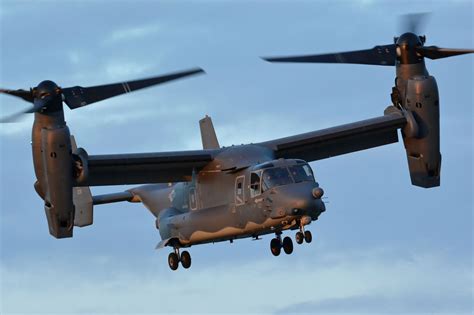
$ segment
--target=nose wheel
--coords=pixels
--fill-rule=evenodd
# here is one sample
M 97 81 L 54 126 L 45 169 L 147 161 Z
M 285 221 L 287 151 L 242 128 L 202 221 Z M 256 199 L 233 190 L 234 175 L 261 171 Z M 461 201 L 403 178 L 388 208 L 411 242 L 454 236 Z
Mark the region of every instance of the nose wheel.
M 293 252 L 293 243 L 291 238 L 289 237 L 285 237 L 282 241 L 281 236 L 281 232 L 277 233 L 276 232 L 276 237 L 272 239 L 270 243 L 270 247 L 271 251 L 274 256 L 279 256 L 282 248 L 285 253 L 289 255 Z
M 183 251 L 180 255 L 179 248 L 174 248 L 174 252 L 170 253 L 168 257 L 168 263 L 171 270 L 177 270 L 180 262 L 183 267 L 183 268 L 188 269 L 191 265 L 191 257 L 188 251 Z
M 304 234 L 301 232 L 297 232 L 295 236 L 295 240 L 297 244 L 302 244 L 304 241 Z
M 297 232 L 295 236 L 295 240 L 297 244 L 302 244 L 303 242 L 310 243 L 312 242 L 312 235 L 310 231 L 304 231 L 304 227 L 302 224 L 300 227 L 300 231 Z

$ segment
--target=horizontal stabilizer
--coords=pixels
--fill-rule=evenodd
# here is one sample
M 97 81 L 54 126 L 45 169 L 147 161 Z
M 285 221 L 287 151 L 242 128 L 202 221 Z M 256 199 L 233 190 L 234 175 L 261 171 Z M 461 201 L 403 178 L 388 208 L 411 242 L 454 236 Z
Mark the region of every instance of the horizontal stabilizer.
M 172 238 L 169 238 L 165 239 L 161 241 L 156 245 L 155 249 L 158 250 L 163 248 L 166 247 L 171 239 Z

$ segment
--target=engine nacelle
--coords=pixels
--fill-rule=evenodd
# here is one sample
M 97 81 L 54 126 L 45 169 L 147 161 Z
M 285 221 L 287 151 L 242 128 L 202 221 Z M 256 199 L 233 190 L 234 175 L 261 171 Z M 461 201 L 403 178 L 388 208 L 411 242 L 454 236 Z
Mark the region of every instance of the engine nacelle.
M 48 222 L 50 234 L 58 238 L 72 237 L 74 221 L 73 186 L 73 166 L 72 153 L 69 128 L 65 125 L 60 127 L 52 129 L 44 128 L 41 131 L 41 149 L 43 178 L 41 179 L 41 183 L 44 193 L 45 210 Z
M 416 135 L 402 131 L 404 143 L 406 150 L 409 168 L 412 184 L 418 186 L 427 188 L 439 186 L 440 182 L 441 155 L 440 150 L 439 102 L 438 90 L 435 78 L 431 76 L 424 76 L 420 75 L 412 78 L 406 81 L 406 90 L 404 106 L 407 111 L 412 114 L 416 122 L 417 128 Z

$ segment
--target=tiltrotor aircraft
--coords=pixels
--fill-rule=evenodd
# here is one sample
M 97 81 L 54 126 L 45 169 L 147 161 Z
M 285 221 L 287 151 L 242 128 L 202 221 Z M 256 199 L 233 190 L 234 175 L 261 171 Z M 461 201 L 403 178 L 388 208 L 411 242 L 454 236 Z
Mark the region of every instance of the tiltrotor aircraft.
M 287 255 L 293 252 L 293 242 L 289 236 L 282 238 L 282 233 L 287 230 L 296 230 L 295 240 L 298 244 L 311 242 L 313 236 L 305 227 L 320 216 L 326 209 L 322 200 L 323 190 L 315 179 L 308 162 L 397 142 L 399 128 L 405 146 L 412 185 L 428 188 L 440 185 L 440 169 L 441 165 L 439 119 L 439 97 L 435 78 L 429 75 L 423 58 L 435 59 L 474 52 L 470 50 L 447 49 L 424 45 L 426 37 L 417 35 L 414 29 L 396 38 L 394 44 L 375 47 L 371 49 L 344 53 L 265 59 L 275 62 L 329 62 L 389 65 L 396 66 L 396 81 L 391 95 L 393 104 L 387 107 L 382 116 L 325 129 L 259 143 L 224 147 L 220 146 L 210 118 L 206 116 L 200 123 L 203 149 L 194 151 L 99 155 L 90 155 L 82 148 L 77 148 L 64 119 L 63 102 L 73 110 L 111 97 L 202 72 L 196 69 L 148 79 L 87 88 L 79 87 L 62 88 L 51 81 L 44 81 L 30 90 L 0 90 L 34 104 L 28 111 L 35 114 L 32 135 L 33 162 L 37 180 L 34 185 L 37 193 L 43 200 L 50 234 L 57 238 L 72 238 L 74 226 L 83 227 L 93 224 L 93 206 L 123 201 L 140 202 L 156 217 L 156 226 L 162 239 L 157 248 L 169 247 L 173 249 L 168 258 L 169 267 L 175 271 L 180 263 L 185 269 L 191 266 L 191 256 L 187 250 L 179 251 L 194 245 L 274 234 L 270 247 L 272 254 L 278 257 L 282 248 Z M 123 192 L 92 196 L 89 187 L 96 185 L 146 184 Z

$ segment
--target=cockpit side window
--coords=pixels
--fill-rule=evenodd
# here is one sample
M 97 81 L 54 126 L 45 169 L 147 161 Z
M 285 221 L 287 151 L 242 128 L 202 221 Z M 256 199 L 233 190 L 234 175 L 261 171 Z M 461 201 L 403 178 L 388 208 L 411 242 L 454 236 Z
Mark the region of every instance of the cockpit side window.
M 260 176 L 261 172 L 253 172 L 251 173 L 250 182 L 250 195 L 252 198 L 261 194 L 261 187 L 260 189 L 261 178 Z
M 308 164 L 303 164 L 305 165 L 300 165 L 290 166 L 289 169 L 293 178 L 296 184 L 297 183 L 307 181 L 314 181 L 314 178 L 313 173 L 311 169 Z

